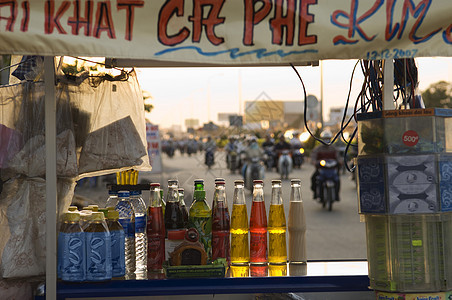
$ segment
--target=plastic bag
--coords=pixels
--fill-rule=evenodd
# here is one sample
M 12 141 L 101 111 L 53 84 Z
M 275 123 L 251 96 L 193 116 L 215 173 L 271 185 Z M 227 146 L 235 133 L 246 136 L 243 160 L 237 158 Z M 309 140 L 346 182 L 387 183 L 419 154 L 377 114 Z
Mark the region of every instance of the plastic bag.
M 4 278 L 25 277 L 36 276 L 45 274 L 46 242 L 46 184 L 44 179 L 39 178 L 27 179 L 23 177 L 10 180 L 4 184 L 3 192 L 0 195 L 0 275 Z M 57 185 L 58 195 L 58 210 L 60 215 L 67 210 L 73 198 L 75 186 L 75 180 L 59 179 Z

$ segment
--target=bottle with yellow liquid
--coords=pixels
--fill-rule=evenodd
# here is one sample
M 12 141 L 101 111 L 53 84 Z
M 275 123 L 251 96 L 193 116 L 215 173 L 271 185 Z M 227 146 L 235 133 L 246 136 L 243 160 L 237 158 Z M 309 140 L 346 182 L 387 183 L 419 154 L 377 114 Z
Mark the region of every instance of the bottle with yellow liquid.
M 233 277 L 248 277 L 249 271 L 249 260 L 250 262 L 249 253 L 249 230 L 248 219 L 245 195 L 244 184 L 244 180 L 237 180 L 234 182 L 235 188 L 234 186 L 233 205 L 231 219 L 231 226 L 230 230 L 231 234 L 231 275 Z
M 279 180 L 272 180 L 272 191 L 268 222 L 269 244 L 268 256 L 269 266 L 269 276 L 287 276 L 287 258 L 286 235 L 286 222 L 283 203 L 281 181 Z

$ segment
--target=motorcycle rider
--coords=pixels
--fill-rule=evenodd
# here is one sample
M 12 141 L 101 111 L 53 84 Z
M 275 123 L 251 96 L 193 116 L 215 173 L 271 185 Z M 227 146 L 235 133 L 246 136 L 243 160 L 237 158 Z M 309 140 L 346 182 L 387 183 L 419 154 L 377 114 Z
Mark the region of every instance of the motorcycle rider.
M 300 134 L 298 132 L 294 132 L 293 135 L 292 140 L 291 138 L 290 143 L 292 147 L 292 149 L 298 149 L 302 147 L 302 144 L 299 138 Z
M 278 167 L 278 171 L 281 172 L 280 166 L 283 164 L 285 158 L 289 160 L 288 162 L 289 164 L 289 173 L 292 168 L 292 160 L 289 155 L 288 159 L 287 157 L 288 156 L 282 155 L 284 150 L 285 151 L 289 151 L 290 154 L 291 147 L 290 143 L 288 143 L 285 139 L 284 135 L 280 135 L 278 143 L 275 146 L 275 151 L 278 158 L 278 162 L 277 167 Z
M 209 166 L 210 167 L 208 160 L 209 155 L 213 156 L 212 157 L 212 163 L 213 165 L 214 157 L 214 153 L 216 149 L 216 144 L 214 140 L 213 140 L 211 136 L 208 136 L 207 141 L 204 146 L 205 150 L 205 164 Z
M 229 140 L 225 147 L 226 155 L 226 161 L 228 169 L 230 168 L 230 156 L 232 152 L 235 152 L 237 155 L 237 144 L 236 140 L 234 136 L 230 136 Z
M 311 189 L 314 194 L 314 199 L 318 198 L 317 191 L 317 177 L 319 174 L 319 170 L 318 166 L 320 161 L 330 159 L 338 161 L 338 172 L 340 168 L 338 150 L 332 145 L 326 145 L 322 143 L 317 146 L 312 150 L 311 155 L 311 162 L 316 168 L 311 178 Z M 320 135 L 321 139 L 327 144 L 329 144 L 332 138 L 332 134 L 330 130 L 325 130 Z M 336 190 L 336 198 L 339 202 L 340 179 L 338 175 L 338 180 Z
M 245 151 L 246 157 L 245 162 L 242 168 L 242 175 L 245 181 L 247 176 L 246 177 L 248 167 L 253 159 L 254 158 L 258 158 L 260 161 L 262 158 L 264 153 L 262 149 L 260 148 L 256 138 L 252 137 L 249 142 L 248 146 Z M 262 170 L 260 170 L 260 173 L 263 174 Z
M 272 169 L 274 167 L 276 159 L 277 158 L 275 154 L 274 147 L 275 145 L 273 140 L 270 134 L 266 135 L 266 140 L 263 142 L 262 147 L 264 151 L 266 158 L 266 165 L 268 169 Z

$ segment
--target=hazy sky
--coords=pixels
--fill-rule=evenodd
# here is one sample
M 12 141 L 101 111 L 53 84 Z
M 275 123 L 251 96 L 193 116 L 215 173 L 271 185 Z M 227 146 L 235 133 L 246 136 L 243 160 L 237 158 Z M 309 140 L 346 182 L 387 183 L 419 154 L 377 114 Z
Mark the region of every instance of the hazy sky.
M 234 67 L 218 68 L 147 68 L 138 70 L 138 76 L 142 89 L 150 93 L 153 98 L 150 102 L 155 106 L 151 114 L 146 116 L 153 122 L 163 127 L 168 127 L 173 124 L 183 125 L 185 119 L 192 118 L 199 119 L 201 124 L 208 121 L 210 112 L 210 120 L 217 122 L 217 112 L 225 112 L 238 113 L 240 103 L 256 99 L 289 100 L 303 101 L 303 92 L 301 84 L 293 69 L 289 67 L 258 67 L 238 68 Z M 323 62 L 324 116 L 327 120 L 330 107 L 337 107 L 344 106 L 346 100 L 352 71 L 357 60 L 332 60 Z M 452 58 L 417 58 L 416 62 L 418 66 L 420 86 L 421 91 L 425 90 L 430 84 L 441 80 L 452 81 Z M 307 95 L 311 94 L 320 99 L 320 67 L 297 67 L 307 89 Z M 363 78 L 361 70 L 358 65 L 355 75 L 351 99 L 355 100 L 362 83 Z

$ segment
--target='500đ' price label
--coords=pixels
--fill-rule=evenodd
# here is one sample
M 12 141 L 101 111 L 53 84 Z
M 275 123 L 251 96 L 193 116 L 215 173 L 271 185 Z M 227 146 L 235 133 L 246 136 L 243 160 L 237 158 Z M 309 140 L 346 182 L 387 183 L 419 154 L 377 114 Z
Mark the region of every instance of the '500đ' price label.
M 373 51 L 367 52 L 366 56 L 367 60 L 376 60 L 389 59 L 410 58 L 414 58 L 418 51 L 418 49 L 410 49 L 406 50 L 394 48 L 395 49 L 387 49 L 380 51 Z

